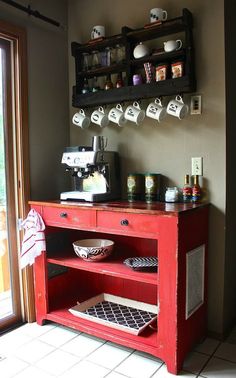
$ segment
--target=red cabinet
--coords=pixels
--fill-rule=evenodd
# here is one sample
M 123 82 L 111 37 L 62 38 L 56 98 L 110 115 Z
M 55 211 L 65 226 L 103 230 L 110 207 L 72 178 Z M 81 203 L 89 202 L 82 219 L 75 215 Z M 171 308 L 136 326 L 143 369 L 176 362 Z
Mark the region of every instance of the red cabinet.
M 38 256 L 34 265 L 35 281 L 35 295 L 37 319 L 38 324 L 43 324 L 47 319 L 129 347 L 149 353 L 162 359 L 171 373 L 179 372 L 186 354 L 198 340 L 204 337 L 206 329 L 206 273 L 208 226 L 208 205 L 198 204 L 166 204 L 162 203 L 148 204 L 142 203 L 132 204 L 119 202 L 106 204 L 99 204 L 47 202 L 29 202 L 41 214 L 45 222 L 48 240 L 47 251 Z M 69 312 L 69 308 L 75 306 L 77 302 L 82 302 L 103 292 L 157 306 L 158 312 L 156 329 L 148 327 L 139 335 L 135 335 L 84 319 L 78 318 Z M 79 239 L 101 237 L 114 240 L 115 244 L 114 252 L 110 258 L 96 263 L 87 262 L 78 258 L 73 251 L 72 242 Z M 132 270 L 122 263 L 126 258 L 136 256 L 158 256 L 158 272 L 144 272 Z

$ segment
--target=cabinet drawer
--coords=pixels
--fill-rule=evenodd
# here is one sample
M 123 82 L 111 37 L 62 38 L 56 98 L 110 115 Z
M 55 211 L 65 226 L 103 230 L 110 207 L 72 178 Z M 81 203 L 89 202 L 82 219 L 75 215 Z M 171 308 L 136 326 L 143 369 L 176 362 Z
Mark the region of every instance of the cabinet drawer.
M 94 211 L 77 209 L 60 208 L 50 207 L 44 207 L 42 216 L 44 221 L 46 225 L 73 228 L 90 228 L 96 226 L 96 215 Z
M 116 230 L 122 233 L 137 233 L 150 234 L 150 233 L 154 234 L 158 233 L 158 217 L 154 215 L 138 214 L 109 212 L 105 211 L 97 211 L 97 228 L 104 230 Z

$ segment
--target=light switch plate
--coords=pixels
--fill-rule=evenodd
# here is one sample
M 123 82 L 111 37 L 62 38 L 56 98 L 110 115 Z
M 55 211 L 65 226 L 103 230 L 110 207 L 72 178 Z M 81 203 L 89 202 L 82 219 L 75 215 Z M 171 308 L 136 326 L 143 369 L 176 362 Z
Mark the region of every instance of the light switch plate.
M 203 174 L 203 158 L 201 157 L 192 157 L 192 175 L 197 175 L 202 176 Z

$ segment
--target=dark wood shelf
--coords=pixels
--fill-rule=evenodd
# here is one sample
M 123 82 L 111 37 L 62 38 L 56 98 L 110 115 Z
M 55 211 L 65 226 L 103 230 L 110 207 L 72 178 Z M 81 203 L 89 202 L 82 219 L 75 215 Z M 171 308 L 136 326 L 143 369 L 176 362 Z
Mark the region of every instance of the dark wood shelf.
M 165 62 L 173 61 L 173 60 L 181 58 L 185 59 L 185 50 L 182 49 L 182 50 L 170 52 L 166 53 L 163 49 L 163 53 L 155 54 L 141 58 L 137 59 L 134 59 L 130 60 L 130 65 L 136 67 L 143 66 L 144 63 L 148 62 L 152 63 Z
M 123 264 L 123 260 L 115 259 L 110 258 L 110 259 L 98 262 L 88 262 L 81 259 L 76 256 L 67 253 L 65 256 L 65 254 L 58 256 L 48 257 L 47 260 L 50 263 L 82 270 L 112 276 L 126 279 L 141 282 L 150 284 L 157 285 L 158 279 L 157 273 L 143 272 L 133 270 Z
M 92 41 L 89 42 L 84 44 L 80 44 L 76 42 L 72 42 L 71 49 L 72 47 L 72 56 L 76 57 L 75 56 L 79 53 L 80 54 L 84 52 L 86 52 L 90 53 L 95 50 L 99 50 L 99 51 L 103 50 L 107 47 L 110 47 L 115 46 L 118 44 L 123 45 L 121 44 L 125 44 L 125 39 L 123 35 L 121 34 L 117 34 L 119 35 L 115 35 L 108 38 L 104 38 L 103 40 L 97 42 L 96 39 L 94 42 Z
M 134 86 L 128 86 L 116 89 L 111 89 L 106 91 L 102 90 L 94 93 L 78 94 L 74 93 L 72 103 L 74 107 L 83 107 L 96 106 L 103 105 L 111 103 L 117 103 L 121 102 L 138 100 L 144 98 L 149 98 L 161 96 L 165 96 L 176 95 L 180 93 L 190 93 L 196 91 L 196 85 L 194 80 L 190 80 L 189 76 L 182 76 L 184 77 L 173 79 L 168 79 L 164 81 L 156 82 Z M 75 92 L 75 86 L 74 89 Z
M 150 24 L 138 29 L 133 30 L 124 25 L 120 34 L 106 38 L 93 44 L 88 43 L 81 45 L 75 42 L 72 43 L 72 54 L 75 58 L 76 84 L 73 88 L 72 106 L 77 107 L 93 107 L 97 106 L 136 100 L 161 96 L 167 96 L 195 92 L 196 90 L 196 85 L 194 63 L 194 52 L 192 31 L 193 23 L 192 14 L 188 9 L 184 8 L 182 12 L 182 16 L 153 25 Z M 133 75 L 137 73 L 144 63 L 149 62 L 153 63 L 164 62 L 170 64 L 179 58 L 184 61 L 184 76 L 176 79 L 168 79 L 162 82 L 146 84 L 135 86 L 131 85 Z M 146 57 L 138 59 L 133 59 L 133 51 L 137 43 L 175 34 L 180 32 L 184 32 L 183 41 L 184 49 L 167 53 L 156 54 Z M 98 68 L 87 72 L 82 72 L 82 52 L 91 52 L 94 50 L 104 51 L 107 47 L 113 47 L 118 44 L 125 46 L 125 54 L 126 60 L 124 64 Z M 107 91 L 103 90 L 97 92 L 82 94 L 82 90 L 84 83 L 84 78 L 90 78 L 119 72 L 123 72 L 127 86 L 120 88 L 115 88 Z
M 141 28 L 127 33 L 127 37 L 131 39 L 135 43 L 142 41 L 154 39 L 167 35 L 169 35 L 184 31 L 185 31 L 187 26 L 183 23 L 182 18 L 182 17 L 167 21 L 165 21 L 161 24 L 153 27 L 147 28 Z
M 83 77 L 91 78 L 95 76 L 103 76 L 107 74 L 117 73 L 122 72 L 126 70 L 126 65 L 122 64 L 116 64 L 109 66 L 99 67 L 95 69 L 92 69 L 88 71 L 82 71 L 77 73 L 77 77 L 80 78 L 85 78 Z

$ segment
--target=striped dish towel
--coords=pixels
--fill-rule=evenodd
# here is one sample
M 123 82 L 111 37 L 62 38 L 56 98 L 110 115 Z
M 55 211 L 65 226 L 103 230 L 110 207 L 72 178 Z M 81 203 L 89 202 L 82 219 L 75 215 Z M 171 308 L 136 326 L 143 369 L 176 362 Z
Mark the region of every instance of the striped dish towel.
M 46 246 L 44 230 L 45 230 L 45 225 L 42 218 L 39 213 L 38 213 L 33 209 L 31 209 L 26 219 L 22 223 L 22 227 L 24 228 L 25 232 L 22 243 L 20 258 L 20 265 L 22 269 L 28 265 L 32 265 L 34 262 L 36 257 L 40 255 L 44 251 L 46 250 Z

